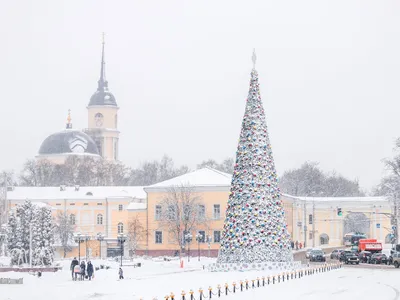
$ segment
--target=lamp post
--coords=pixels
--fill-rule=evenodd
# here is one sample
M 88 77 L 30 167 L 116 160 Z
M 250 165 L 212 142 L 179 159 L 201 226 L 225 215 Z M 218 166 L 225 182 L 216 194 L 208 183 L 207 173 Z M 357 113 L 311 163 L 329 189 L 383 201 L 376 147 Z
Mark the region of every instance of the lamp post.
M 200 242 L 202 241 L 202 237 L 204 237 L 199 233 L 197 233 L 196 236 L 196 240 L 198 243 L 198 261 L 200 261 Z
M 210 253 L 211 243 L 212 239 L 210 235 L 207 235 L 207 239 L 208 249 L 208 257 L 211 257 Z
M 86 261 L 88 261 L 88 251 L 89 253 L 88 248 L 88 241 L 92 238 L 87 234 L 85 234 L 84 238 L 85 242 L 86 254 Z
M 83 242 L 83 239 L 81 238 L 83 238 L 81 233 L 80 232 L 76 233 L 76 234 L 74 238 L 75 242 L 79 243 L 78 244 L 78 248 L 79 262 L 80 264 L 80 244 L 82 240 Z
M 104 235 L 100 233 L 98 233 L 96 237 L 96 238 L 99 242 L 100 254 L 100 259 L 101 261 L 102 251 L 102 242 L 104 239 Z
M 191 233 L 187 233 L 185 236 L 185 241 L 187 242 L 188 246 L 188 262 L 190 262 L 190 243 L 192 240 L 192 235 Z
M 122 267 L 123 250 L 123 244 L 124 244 L 126 240 L 126 236 L 125 235 L 121 233 L 122 234 L 119 234 L 117 238 L 121 248 L 121 257 L 120 266 Z

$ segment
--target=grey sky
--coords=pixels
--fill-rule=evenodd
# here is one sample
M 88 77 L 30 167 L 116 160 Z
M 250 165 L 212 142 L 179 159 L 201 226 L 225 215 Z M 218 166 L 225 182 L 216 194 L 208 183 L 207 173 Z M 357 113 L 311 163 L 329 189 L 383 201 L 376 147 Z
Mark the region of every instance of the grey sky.
M 323 170 L 335 170 L 351 178 L 359 178 L 362 187 L 369 188 L 379 181 L 383 170 L 381 159 L 392 154 L 393 141 L 400 133 L 398 122 L 400 69 L 400 1 L 319 1 L 234 1 L 230 0 L 170 1 L 21 1 L 3 1 L 0 13 L 0 78 L 3 101 L 0 131 L 3 139 L 0 161 L 1 169 L 20 169 L 25 159 L 34 157 L 46 136 L 64 128 L 67 109 L 71 108 L 74 128 L 87 127 L 86 105 L 96 89 L 100 66 L 101 32 L 106 31 L 106 70 L 110 88 L 119 103 L 120 157 L 127 165 L 136 166 L 145 160 L 158 159 L 166 152 L 179 164 L 187 164 L 191 167 L 208 158 L 220 160 L 235 154 L 249 83 L 252 48 L 256 48 L 261 91 L 278 172 L 297 167 L 306 160 L 320 161 Z

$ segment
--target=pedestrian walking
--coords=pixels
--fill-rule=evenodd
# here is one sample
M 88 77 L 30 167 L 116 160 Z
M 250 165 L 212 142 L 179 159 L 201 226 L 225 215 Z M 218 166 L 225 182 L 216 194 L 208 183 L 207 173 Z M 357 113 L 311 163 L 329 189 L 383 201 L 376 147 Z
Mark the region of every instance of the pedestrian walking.
M 73 269 L 74 275 L 73 280 L 76 281 L 78 280 L 78 274 L 80 277 L 81 271 L 81 267 L 78 265 L 80 264 L 76 265 L 75 264 L 74 271 Z
M 119 269 L 119 278 L 120 280 L 125 278 L 123 276 L 123 271 L 121 267 Z
M 86 269 L 86 265 L 84 261 L 82 261 L 80 265 L 80 269 L 81 281 L 83 281 L 85 277 Z
M 293 241 L 291 241 L 291 245 L 292 251 L 294 249 L 294 245 L 295 245 Z
M 92 261 L 88 261 L 87 268 L 86 266 L 86 270 L 88 277 L 88 278 L 90 281 L 92 277 L 94 272 L 93 266 L 91 262 Z
M 300 250 L 301 250 L 303 246 L 302 242 L 300 242 L 299 245 Z
M 299 250 L 299 244 L 297 240 L 295 243 L 296 250 Z
M 79 263 L 77 259 L 76 258 L 75 256 L 71 263 L 70 267 L 72 279 L 73 281 L 75 276 L 75 280 L 76 278 L 74 271 L 75 266 L 79 265 Z

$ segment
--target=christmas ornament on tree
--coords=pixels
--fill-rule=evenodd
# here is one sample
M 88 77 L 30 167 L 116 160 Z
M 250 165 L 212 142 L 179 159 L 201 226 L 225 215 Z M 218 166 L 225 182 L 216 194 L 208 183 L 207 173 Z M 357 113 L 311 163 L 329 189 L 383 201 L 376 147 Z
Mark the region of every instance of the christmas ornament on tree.
M 236 156 L 236 162 L 234 169 L 221 242 L 217 263 L 250 263 L 273 262 L 293 262 L 293 257 L 290 245 L 290 237 L 285 219 L 285 214 L 280 196 L 280 192 L 270 143 L 259 89 L 258 74 L 255 68 L 256 57 L 253 51 L 253 69 L 251 73 L 250 86 Z

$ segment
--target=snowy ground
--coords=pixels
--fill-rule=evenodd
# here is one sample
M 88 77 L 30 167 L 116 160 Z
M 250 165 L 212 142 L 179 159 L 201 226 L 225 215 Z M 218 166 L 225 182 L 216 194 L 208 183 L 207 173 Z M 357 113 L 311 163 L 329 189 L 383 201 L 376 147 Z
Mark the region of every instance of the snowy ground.
M 282 300 L 291 299 L 318 300 L 322 299 L 327 300 L 352 300 L 356 299 L 371 300 L 379 299 L 386 300 L 400 300 L 400 273 L 399 269 L 391 268 L 370 268 L 366 269 L 361 266 L 349 267 L 303 278 L 299 280 L 295 280 L 264 288 L 255 289 L 247 292 L 245 299 L 278 299 Z M 244 294 L 238 294 L 226 299 L 235 300 L 244 299 Z
M 7 273 L 0 273 L 0 277 L 13 278 L 24 278 L 24 285 L 0 285 L 0 300 L 24 300 L 29 299 L 54 300 L 87 300 L 92 299 L 105 300 L 146 299 L 152 300 L 156 297 L 161 300 L 167 294 L 173 292 L 178 296 L 183 289 L 187 292 L 191 289 L 196 291 L 201 287 L 206 290 L 210 286 L 215 288 L 218 284 L 223 285 L 227 283 L 269 275 L 265 272 L 254 272 L 211 273 L 201 267 L 204 265 L 215 261 L 204 258 L 199 262 L 194 257 L 189 264 L 185 261 L 184 269 L 179 268 L 179 261 L 146 260 L 140 259 L 135 262 L 142 262 L 142 268 L 124 267 L 125 279 L 118 281 L 118 264 L 114 262 L 107 262 L 113 267 L 108 270 L 98 270 L 93 281 L 73 282 L 69 271 L 69 261 L 63 262 L 65 270 L 55 273 L 43 273 L 42 277 L 38 278 L 28 274 L 11 272 Z M 264 299 L 277 296 L 281 299 L 322 299 L 340 299 L 344 300 L 363 295 L 363 299 L 400 299 L 395 297 L 400 289 L 400 270 L 392 268 L 384 270 L 353 267 L 315 275 L 254 290 L 241 293 L 237 296 L 233 295 L 225 298 L 230 299 Z M 93 261 L 95 266 L 99 265 L 101 261 Z

